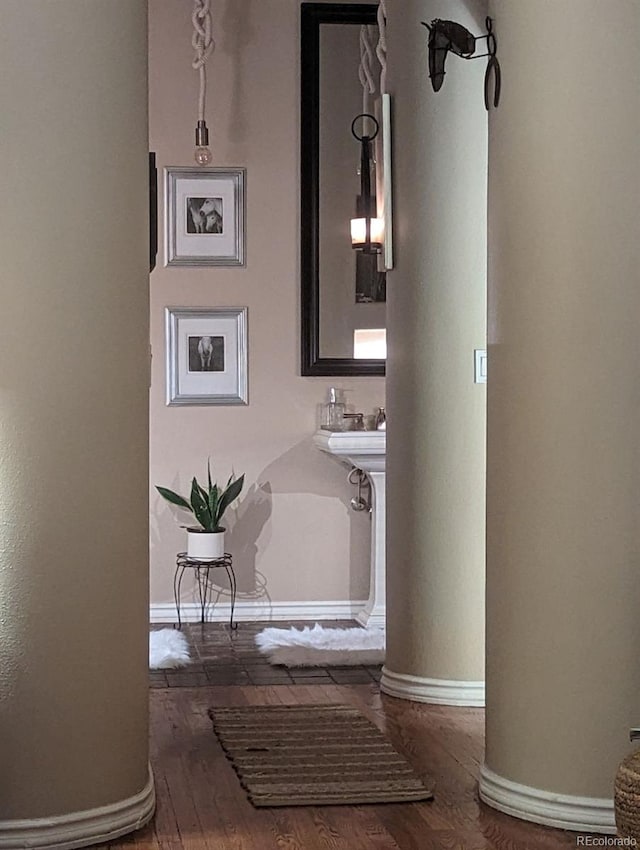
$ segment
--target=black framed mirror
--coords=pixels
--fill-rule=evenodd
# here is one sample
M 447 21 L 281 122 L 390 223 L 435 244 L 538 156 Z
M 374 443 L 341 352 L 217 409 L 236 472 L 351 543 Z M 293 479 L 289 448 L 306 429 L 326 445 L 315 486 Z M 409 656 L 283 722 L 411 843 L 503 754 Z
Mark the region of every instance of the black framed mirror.
M 350 220 L 354 215 L 360 183 L 358 172 L 360 149 L 350 131 L 354 117 L 363 112 L 363 94 L 358 72 L 360 61 L 360 28 L 364 25 L 376 27 L 377 4 L 303 3 L 301 7 L 301 373 L 305 376 L 384 376 L 386 359 L 364 356 L 367 340 L 386 338 L 386 274 L 381 272 L 375 255 L 362 254 L 351 247 Z

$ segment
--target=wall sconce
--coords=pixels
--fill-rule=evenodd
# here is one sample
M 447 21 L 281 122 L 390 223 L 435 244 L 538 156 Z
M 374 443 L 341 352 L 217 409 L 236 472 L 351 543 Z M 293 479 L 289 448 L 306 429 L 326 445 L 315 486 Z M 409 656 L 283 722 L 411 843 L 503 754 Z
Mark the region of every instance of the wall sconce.
M 384 238 L 384 221 L 376 217 L 375 200 L 371 194 L 371 142 L 378 136 L 379 124 L 375 117 L 367 113 L 362 113 L 353 120 L 351 127 L 352 134 L 361 144 L 361 158 L 360 167 L 361 189 L 356 206 L 356 217 L 351 220 L 351 233 L 352 247 L 365 253 L 369 254 L 381 252 Z M 364 127 L 367 120 L 373 122 L 374 130 L 371 135 L 365 134 Z M 363 122 L 363 131 L 361 136 L 356 131 L 356 124 L 361 118 Z
M 501 70 L 497 55 L 497 41 L 493 29 L 493 18 L 485 17 L 486 34 L 476 37 L 460 24 L 453 21 L 435 19 L 429 24 L 422 22 L 429 32 L 428 44 L 429 56 L 429 74 L 434 92 L 440 91 L 444 80 L 447 54 L 451 52 L 466 60 L 488 57 L 488 62 L 485 74 L 484 89 L 485 108 L 488 112 L 493 101 L 493 107 L 498 107 L 501 93 Z M 486 40 L 487 53 L 474 55 L 478 40 Z M 492 99 L 490 81 L 493 73 L 493 97 Z

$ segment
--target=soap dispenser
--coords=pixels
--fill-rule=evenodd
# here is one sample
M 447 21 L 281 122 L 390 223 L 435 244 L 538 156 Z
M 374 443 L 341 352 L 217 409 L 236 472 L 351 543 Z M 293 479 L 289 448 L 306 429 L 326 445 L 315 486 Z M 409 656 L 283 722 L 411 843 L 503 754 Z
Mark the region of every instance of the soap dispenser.
M 321 427 L 326 430 L 333 431 L 343 431 L 345 422 L 344 417 L 346 406 L 342 399 L 342 391 L 336 388 L 332 387 L 329 391 L 328 403 L 324 404 Z

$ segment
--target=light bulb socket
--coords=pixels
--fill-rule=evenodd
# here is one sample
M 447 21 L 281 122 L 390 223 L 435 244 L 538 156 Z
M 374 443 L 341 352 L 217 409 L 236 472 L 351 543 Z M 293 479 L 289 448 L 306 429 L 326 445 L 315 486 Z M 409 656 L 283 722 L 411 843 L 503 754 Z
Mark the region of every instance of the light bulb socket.
M 204 147 L 208 146 L 209 142 L 209 134 L 207 126 L 205 120 L 198 120 L 197 125 L 195 131 L 195 138 L 196 146 L 200 147 Z

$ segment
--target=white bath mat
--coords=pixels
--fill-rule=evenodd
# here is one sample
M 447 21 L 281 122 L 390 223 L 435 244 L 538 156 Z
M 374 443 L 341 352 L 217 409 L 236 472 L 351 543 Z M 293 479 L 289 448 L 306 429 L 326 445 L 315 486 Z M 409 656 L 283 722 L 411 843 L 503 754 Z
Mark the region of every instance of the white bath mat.
M 267 628 L 256 635 L 256 643 L 261 653 L 265 654 L 271 664 L 291 667 L 314 666 L 351 666 L 380 664 L 384 661 L 385 647 L 385 632 L 379 629 L 350 628 L 346 629 L 328 628 L 315 624 L 313 628 L 307 627 L 300 629 L 293 627 L 287 629 Z
M 181 631 L 171 628 L 155 630 L 150 632 L 149 643 L 149 669 L 166 669 L 183 667 L 189 663 L 190 659 L 187 640 Z

